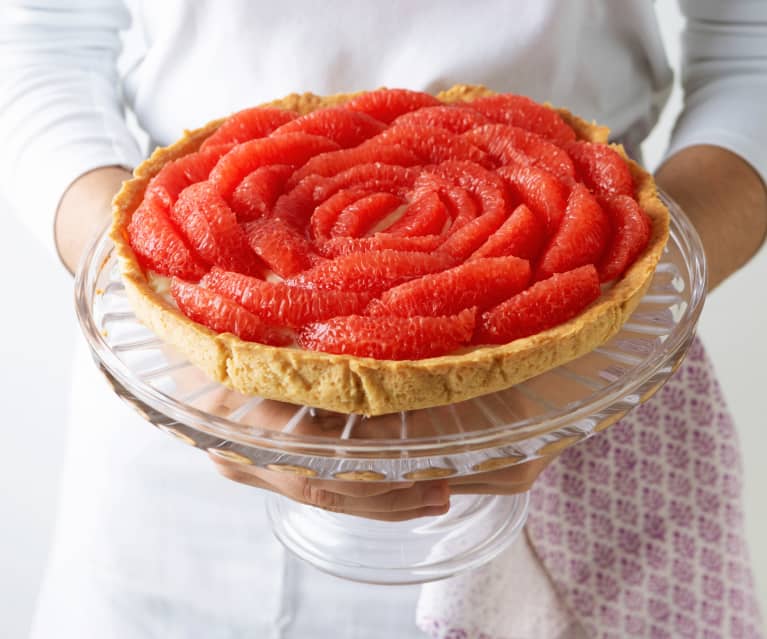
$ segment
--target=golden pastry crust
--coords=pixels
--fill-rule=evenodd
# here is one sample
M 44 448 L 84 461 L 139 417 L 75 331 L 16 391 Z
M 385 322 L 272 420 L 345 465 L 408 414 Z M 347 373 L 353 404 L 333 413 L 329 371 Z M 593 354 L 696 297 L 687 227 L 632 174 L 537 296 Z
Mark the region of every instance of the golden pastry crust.
M 446 356 L 417 360 L 393 361 L 308 351 L 295 347 L 276 347 L 245 341 L 229 333 L 219 334 L 189 319 L 152 288 L 129 243 L 126 229 L 132 215 L 142 200 L 149 181 L 167 162 L 197 150 L 204 140 L 223 122 L 222 118 L 194 131 L 187 131 L 178 142 L 156 151 L 134 171 L 134 177 L 126 182 L 114 199 L 114 218 L 110 236 L 116 247 L 128 296 L 138 318 L 166 342 L 180 351 L 212 378 L 241 393 L 347 413 L 375 415 L 453 403 L 506 388 L 583 355 L 610 339 L 629 317 L 648 288 L 669 233 L 669 212 L 658 196 L 652 176 L 626 156 L 622 146 L 613 146 L 627 161 L 636 184 L 636 198 L 653 223 L 649 244 L 625 274 L 579 315 L 565 323 L 527 338 L 519 339 L 505 345 L 466 348 Z M 353 94 L 322 97 L 311 94 L 294 94 L 267 104 L 304 113 L 349 100 Z M 588 123 L 563 109 L 556 109 L 581 139 L 597 142 L 607 141 L 608 129 Z M 436 96 L 444 102 L 469 101 L 494 92 L 479 86 L 458 85 Z

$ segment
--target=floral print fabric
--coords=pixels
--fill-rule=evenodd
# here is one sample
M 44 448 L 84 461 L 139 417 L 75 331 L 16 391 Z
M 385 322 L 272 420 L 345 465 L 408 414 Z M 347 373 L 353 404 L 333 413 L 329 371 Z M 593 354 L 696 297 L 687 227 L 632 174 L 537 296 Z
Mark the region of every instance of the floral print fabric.
M 527 529 L 528 538 L 562 602 L 582 628 L 578 635 L 598 639 L 650 638 L 655 639 L 764 639 L 744 535 L 744 516 L 741 505 L 742 473 L 736 429 L 702 344 L 696 339 L 681 367 L 658 393 L 605 432 L 565 451 L 543 474 L 533 489 Z M 514 618 L 525 613 L 509 602 L 500 613 L 507 617 L 509 633 L 497 634 L 498 620 L 493 620 L 491 633 L 480 629 L 484 622 L 480 618 L 467 629 L 466 615 L 451 620 L 450 609 L 441 608 L 441 617 L 422 625 L 432 636 L 501 639 L 513 636 Z M 486 578 L 470 588 L 487 591 L 467 594 L 499 598 L 492 591 L 494 580 Z M 488 567 L 490 573 L 514 571 L 514 565 L 502 565 L 505 554 Z

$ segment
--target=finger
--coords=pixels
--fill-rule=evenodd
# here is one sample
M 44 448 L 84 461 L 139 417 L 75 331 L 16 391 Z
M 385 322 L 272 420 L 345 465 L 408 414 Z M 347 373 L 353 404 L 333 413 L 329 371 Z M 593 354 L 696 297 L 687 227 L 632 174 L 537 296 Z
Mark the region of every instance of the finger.
M 453 495 L 462 494 L 504 495 L 509 495 L 520 494 L 529 491 L 532 487 L 533 483 L 506 484 L 500 483 L 478 484 L 464 484 L 457 486 L 451 486 L 451 492 Z
M 344 495 L 318 487 L 316 483 L 301 477 L 275 477 L 277 483 L 273 484 L 278 491 L 296 500 L 330 510 L 345 512 L 398 512 L 431 506 L 443 506 L 449 502 L 449 488 L 446 481 L 418 482 L 412 487 L 370 497 L 356 497 Z
M 376 482 L 356 481 L 324 480 L 308 479 L 309 482 L 313 484 L 319 489 L 325 490 L 351 497 L 372 497 L 382 495 L 392 491 L 402 490 L 412 488 L 416 482 Z
M 316 485 L 318 489 L 325 490 L 353 497 L 370 497 L 384 494 L 394 490 L 400 490 L 412 488 L 416 482 L 411 481 L 397 482 L 325 480 L 306 478 L 306 480 Z M 252 476 L 270 484 L 279 484 L 284 482 L 285 477 L 284 473 L 242 464 L 208 454 L 210 458 L 223 474 L 224 470 L 228 473 L 235 473 Z
M 396 491 L 390 491 L 384 494 L 370 497 L 353 497 L 322 489 L 310 482 L 306 482 L 298 499 L 310 504 L 343 512 L 365 512 L 390 513 L 407 511 L 426 507 L 443 506 L 449 502 L 449 487 L 445 481 L 438 482 L 421 482 L 408 489 Z
M 426 517 L 442 516 L 449 511 L 449 504 L 441 506 L 433 506 L 420 508 L 407 511 L 391 512 L 386 513 L 378 512 L 345 512 L 341 514 L 380 521 L 399 522 Z
M 384 521 L 399 522 L 418 518 L 444 515 L 449 509 L 449 502 L 438 506 L 426 506 L 409 510 L 387 512 L 365 511 L 347 511 L 340 508 L 327 507 L 323 509 L 333 512 L 375 520 Z M 219 472 L 227 479 L 232 481 L 282 494 L 276 487 L 251 473 L 241 471 L 236 464 L 228 464 L 222 463 L 217 465 Z M 319 506 L 305 502 L 301 502 L 307 505 Z

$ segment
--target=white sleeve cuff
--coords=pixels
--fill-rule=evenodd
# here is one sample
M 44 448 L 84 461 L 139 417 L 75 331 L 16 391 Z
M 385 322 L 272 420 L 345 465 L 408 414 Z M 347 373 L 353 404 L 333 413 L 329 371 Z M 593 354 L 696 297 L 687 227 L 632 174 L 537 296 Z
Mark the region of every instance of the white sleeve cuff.
M 750 83 L 748 77 L 719 80 L 697 91 L 688 99 L 685 109 L 676 125 L 666 154 L 666 158 L 687 147 L 700 144 L 720 146 L 737 154 L 749 163 L 767 185 L 767 118 L 764 110 L 767 103 L 767 85 L 761 86 L 756 82 Z

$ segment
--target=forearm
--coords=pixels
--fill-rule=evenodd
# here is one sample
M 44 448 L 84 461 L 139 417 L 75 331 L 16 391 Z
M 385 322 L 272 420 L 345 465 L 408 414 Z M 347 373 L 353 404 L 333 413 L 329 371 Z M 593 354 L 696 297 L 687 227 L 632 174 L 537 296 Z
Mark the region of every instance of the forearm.
M 97 232 L 104 228 L 110 218 L 112 198 L 119 189 L 122 182 L 130 177 L 130 172 L 120 167 L 103 167 L 86 173 L 73 182 L 62 197 L 56 214 L 55 235 L 56 246 L 62 261 L 73 274 L 81 257 L 90 242 Z
M 767 234 L 767 189 L 759 176 L 747 162 L 722 147 L 699 145 L 683 149 L 668 159 L 655 174 L 659 186 L 678 202 L 695 226 L 703 242 L 709 269 L 709 291 L 744 265 L 761 247 Z

